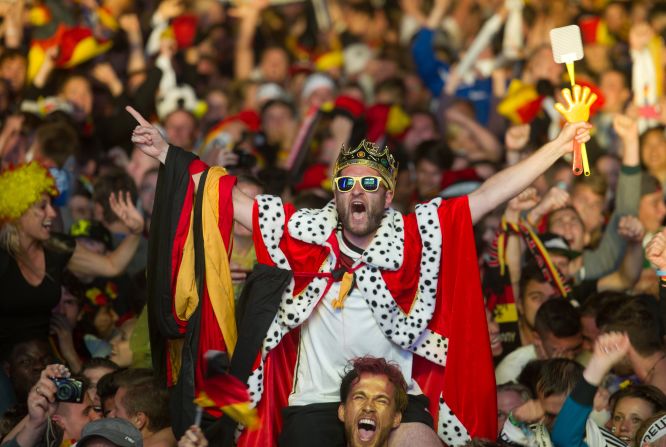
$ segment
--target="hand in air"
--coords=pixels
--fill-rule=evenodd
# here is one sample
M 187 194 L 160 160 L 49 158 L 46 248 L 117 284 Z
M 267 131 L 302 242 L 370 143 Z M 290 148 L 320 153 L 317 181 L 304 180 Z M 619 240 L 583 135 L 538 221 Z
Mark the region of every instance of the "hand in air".
M 647 259 L 655 266 L 660 269 L 666 269 L 666 230 L 665 230 L 654 235 L 647 245 L 645 249 Z
M 111 193 L 109 199 L 109 203 L 113 211 L 127 227 L 128 227 L 132 234 L 139 234 L 143 231 L 144 225 L 144 220 L 141 214 L 133 203 L 129 192 L 120 192 L 116 195 L 115 193 Z
M 150 123 L 138 112 L 132 106 L 127 106 L 126 109 L 135 119 L 138 123 L 133 132 L 131 140 L 141 151 L 150 156 L 159 160 L 164 164 L 169 145 L 165 138 L 161 134 L 156 127 Z

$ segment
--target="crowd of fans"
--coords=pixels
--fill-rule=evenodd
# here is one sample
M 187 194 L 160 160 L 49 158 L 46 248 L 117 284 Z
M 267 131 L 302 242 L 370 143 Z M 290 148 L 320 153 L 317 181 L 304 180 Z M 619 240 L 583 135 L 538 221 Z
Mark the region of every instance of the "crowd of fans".
M 321 208 L 332 198 L 330 170 L 342 145 L 357 144 L 363 137 L 389 147 L 400 166 L 392 207 L 406 214 L 417 204 L 435 197 L 451 198 L 470 193 L 494 173 L 521 160 L 556 135 L 563 123 L 554 108 L 569 80 L 564 66 L 553 62 L 549 30 L 574 23 L 581 27 L 586 57 L 575 64 L 576 80 L 599 95 L 592 111 L 593 136 L 587 147 L 593 175 L 574 177 L 570 160 L 559 160 L 528 189 L 475 225 L 476 247 L 482 278 L 490 341 L 496 367 L 499 438 L 469 445 L 663 445 L 651 434 L 666 414 L 666 234 L 662 228 L 666 214 L 666 95 L 663 89 L 666 29 L 666 4 L 658 0 L 517 0 L 316 0 L 272 3 L 267 0 L 13 0 L 0 3 L 0 149 L 2 176 L 32 161 L 36 178 L 54 177 L 57 189 L 42 189 L 29 208 L 2 215 L 0 234 L 0 439 L 13 445 L 86 445 L 98 437 L 120 446 L 206 446 L 206 439 L 195 426 L 178 441 L 170 429 L 168 392 L 151 373 L 145 273 L 151 217 L 160 164 L 131 145 L 134 120 L 124 109 L 129 104 L 158 126 L 170 143 L 197 154 L 205 163 L 226 167 L 246 195 L 275 194 L 301 208 Z M 236 298 L 256 261 L 251 231 L 235 226 L 230 264 Z M 72 375 L 85 386 L 82 402 L 54 402 L 54 378 Z M 0 181 L 1 204 L 21 195 L 21 177 Z M 401 419 L 393 413 L 386 415 L 389 429 Z

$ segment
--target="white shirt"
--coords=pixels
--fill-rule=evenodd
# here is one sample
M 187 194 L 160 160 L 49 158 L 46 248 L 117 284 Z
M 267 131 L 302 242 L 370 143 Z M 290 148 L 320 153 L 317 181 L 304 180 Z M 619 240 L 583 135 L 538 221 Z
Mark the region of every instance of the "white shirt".
M 293 387 L 289 400 L 289 405 L 303 405 L 336 402 L 340 401 L 339 392 L 341 379 L 345 373 L 345 368 L 351 359 L 367 355 L 383 358 L 390 362 L 395 362 L 400 368 L 409 387 L 408 391 L 414 394 L 422 394 L 416 383 L 411 381 L 412 361 L 412 353 L 403 349 L 387 339 L 377 323 L 369 306 L 363 297 L 358 287 L 354 287 L 346 298 L 342 309 L 335 309 L 332 304 L 333 300 L 337 299 L 341 282 L 336 282 L 317 305 L 310 316 L 301 327 L 299 349 Z M 347 248 L 340 237 L 340 249 L 353 258 L 361 256 Z
M 531 361 L 537 359 L 536 348 L 531 344 L 529 345 L 523 346 L 515 350 L 506 356 L 495 369 L 496 381 L 498 385 L 513 381 L 516 381 L 525 366 Z

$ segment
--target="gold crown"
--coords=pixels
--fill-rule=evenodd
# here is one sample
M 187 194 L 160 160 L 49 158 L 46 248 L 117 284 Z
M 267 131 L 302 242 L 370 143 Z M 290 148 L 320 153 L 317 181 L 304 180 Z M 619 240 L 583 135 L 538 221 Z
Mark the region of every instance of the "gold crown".
M 355 148 L 347 147 L 343 145 L 336 162 L 335 171 L 335 177 L 345 168 L 352 165 L 362 165 L 367 166 L 377 171 L 386 184 L 389 190 L 394 190 L 396 182 L 398 170 L 398 164 L 390 152 L 386 145 L 383 149 L 378 145 L 365 139 Z

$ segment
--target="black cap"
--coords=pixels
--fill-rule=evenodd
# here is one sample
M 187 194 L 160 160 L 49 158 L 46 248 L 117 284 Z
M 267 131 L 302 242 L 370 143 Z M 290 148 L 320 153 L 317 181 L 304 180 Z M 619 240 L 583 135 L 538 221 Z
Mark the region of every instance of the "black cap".
M 85 447 L 86 442 L 92 439 L 101 437 L 111 442 L 119 447 L 143 447 L 142 436 L 138 429 L 125 419 L 115 418 L 104 418 L 87 423 L 82 431 L 82 438 L 76 443 L 77 447 Z

